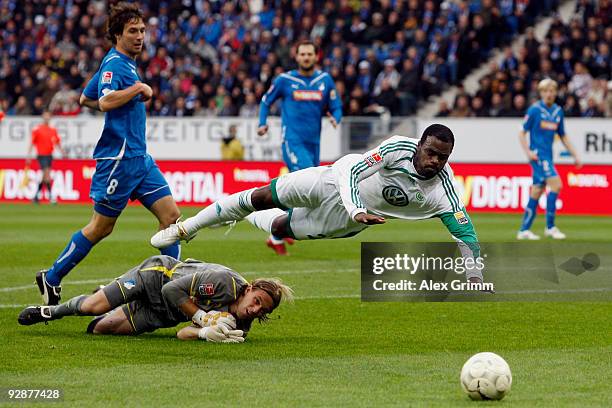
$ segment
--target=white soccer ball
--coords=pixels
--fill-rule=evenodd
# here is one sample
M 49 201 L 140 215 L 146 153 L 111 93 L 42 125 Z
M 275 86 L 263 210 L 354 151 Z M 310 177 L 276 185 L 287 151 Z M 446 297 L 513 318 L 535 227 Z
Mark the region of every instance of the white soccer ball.
M 495 353 L 487 352 L 482 352 L 472 356 L 462 367 L 460 378 L 462 388 L 472 400 L 501 400 L 510 390 L 512 383 L 512 377 L 509 365 L 504 359 Z

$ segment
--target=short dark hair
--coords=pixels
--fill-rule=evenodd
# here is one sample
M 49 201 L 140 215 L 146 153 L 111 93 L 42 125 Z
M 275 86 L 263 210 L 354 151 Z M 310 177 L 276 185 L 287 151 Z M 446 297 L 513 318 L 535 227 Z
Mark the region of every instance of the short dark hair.
M 122 34 L 126 24 L 133 20 L 143 20 L 143 13 L 136 4 L 121 2 L 111 7 L 109 18 L 107 22 L 107 29 L 106 38 L 112 42 L 115 45 L 117 41 L 116 36 Z
M 424 130 L 419 143 L 424 143 L 428 137 L 434 137 L 441 141 L 446 143 L 450 143 L 454 145 L 455 140 L 452 132 L 447 126 L 440 124 L 432 124 Z
M 296 44 L 295 48 L 296 54 L 301 46 L 306 46 L 308 45 L 313 46 L 316 55 L 319 52 L 318 47 L 313 41 L 309 40 L 302 40 L 297 43 Z

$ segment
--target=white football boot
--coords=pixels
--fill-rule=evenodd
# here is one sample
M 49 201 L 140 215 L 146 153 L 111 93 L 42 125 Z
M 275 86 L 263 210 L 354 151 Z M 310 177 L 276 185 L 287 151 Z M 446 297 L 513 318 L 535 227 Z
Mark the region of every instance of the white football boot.
M 566 239 L 566 235 L 562 232 L 555 226 L 555 227 L 550 228 L 546 228 L 544 232 L 545 236 L 551 238 L 558 240 L 561 240 Z
M 177 221 L 176 223 L 171 225 L 165 229 L 159 231 L 151 237 L 150 242 L 152 246 L 156 248 L 161 249 L 165 248 L 171 245 L 180 240 L 188 242 L 195 237 L 196 233 L 189 234 L 185 229 L 182 222 Z
M 540 237 L 529 230 L 518 231 L 516 238 L 518 240 L 540 240 Z

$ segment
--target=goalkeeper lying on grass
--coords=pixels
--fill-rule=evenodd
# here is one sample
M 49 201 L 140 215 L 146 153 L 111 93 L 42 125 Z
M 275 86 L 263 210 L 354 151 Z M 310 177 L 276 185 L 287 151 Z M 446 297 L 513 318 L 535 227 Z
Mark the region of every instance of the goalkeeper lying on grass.
M 237 343 L 244 341 L 253 320 L 265 321 L 282 300 L 292 301 L 293 291 L 278 279 L 257 279 L 250 283 L 234 271 L 222 265 L 207 263 L 195 260 L 180 261 L 164 255 L 150 257 L 92 295 L 81 295 L 57 306 L 29 306 L 20 313 L 18 320 L 21 325 L 28 325 L 60 319 L 65 316 L 96 316 L 87 328 L 88 333 L 135 335 L 173 326 L 191 320 L 194 324 L 177 332 L 178 339 L 200 339 L 215 342 Z

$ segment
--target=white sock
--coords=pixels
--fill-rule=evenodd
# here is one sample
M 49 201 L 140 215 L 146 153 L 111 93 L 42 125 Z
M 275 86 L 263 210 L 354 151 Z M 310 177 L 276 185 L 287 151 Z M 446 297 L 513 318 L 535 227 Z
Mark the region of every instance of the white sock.
M 200 229 L 216 224 L 228 221 L 237 221 L 242 219 L 254 211 L 256 211 L 251 202 L 251 196 L 255 188 L 244 191 L 225 197 L 210 205 L 194 216 L 187 219 L 183 222 L 183 226 L 189 234 L 193 233 Z
M 256 227 L 264 231 L 264 232 L 271 233 L 273 221 L 280 216 L 284 215 L 286 212 L 278 208 L 268 209 L 269 210 L 257 211 L 252 213 L 245 218 Z

